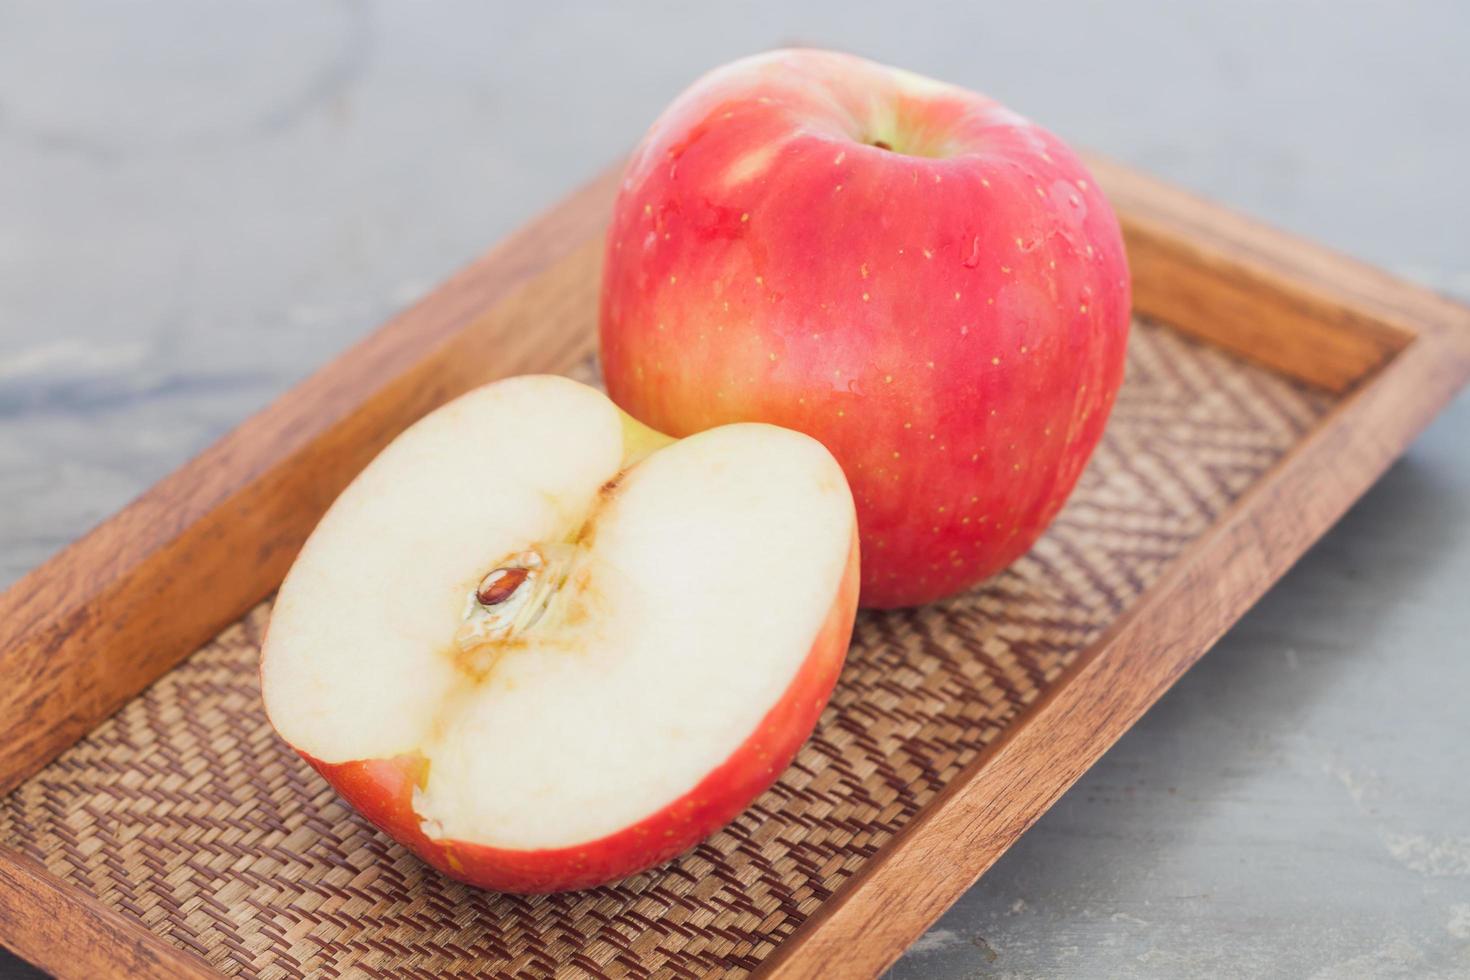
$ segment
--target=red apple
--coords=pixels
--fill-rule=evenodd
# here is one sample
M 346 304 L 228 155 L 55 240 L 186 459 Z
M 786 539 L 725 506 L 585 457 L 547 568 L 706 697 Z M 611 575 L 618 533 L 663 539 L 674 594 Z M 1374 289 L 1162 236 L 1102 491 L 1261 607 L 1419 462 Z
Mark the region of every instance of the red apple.
M 601 306 L 601 350 L 608 390 L 618 404 L 646 424 L 678 436 L 740 420 L 768 421 L 821 439 L 843 465 L 856 499 L 863 554 L 861 602 L 884 607 L 921 603 L 962 590 L 1009 564 L 1030 546 L 1061 507 L 1098 440 L 1122 377 L 1130 303 L 1129 276 L 1116 217 L 1077 156 L 1053 135 L 982 95 L 843 54 L 798 49 L 744 59 L 706 75 L 665 110 L 629 161 L 608 234 Z
M 598 391 L 561 378 L 529 376 L 489 385 L 442 407 L 399 435 L 342 493 L 310 537 L 279 591 L 262 654 L 262 688 L 268 714 L 279 733 L 367 818 L 448 875 L 479 886 L 524 893 L 586 887 L 630 874 L 685 850 L 728 821 L 773 781 L 811 731 L 838 675 L 848 644 L 858 595 L 858 558 L 854 506 L 840 467 L 818 441 L 760 423 L 724 426 L 675 442 L 631 420 Z

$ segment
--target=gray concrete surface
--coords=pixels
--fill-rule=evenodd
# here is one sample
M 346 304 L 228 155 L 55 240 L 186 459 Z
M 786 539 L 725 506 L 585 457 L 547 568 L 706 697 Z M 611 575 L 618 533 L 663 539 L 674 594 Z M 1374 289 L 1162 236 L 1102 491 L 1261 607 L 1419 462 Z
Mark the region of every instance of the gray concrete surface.
M 1461 3 L 1320 2 L 983 4 L 735 3 L 713 5 L 257 3 L 227 6 L 159 0 L 126 5 L 0 2 L 0 584 L 11 582 L 630 145 L 665 101 L 706 66 L 789 40 L 843 47 L 987 90 L 1068 137 L 1455 295 L 1470 297 L 1470 8 Z M 1378 977 L 1470 975 L 1470 401 L 1462 397 L 1352 513 L 894 968 L 893 977 Z M 18 961 L 0 958 L 0 976 L 28 975 Z

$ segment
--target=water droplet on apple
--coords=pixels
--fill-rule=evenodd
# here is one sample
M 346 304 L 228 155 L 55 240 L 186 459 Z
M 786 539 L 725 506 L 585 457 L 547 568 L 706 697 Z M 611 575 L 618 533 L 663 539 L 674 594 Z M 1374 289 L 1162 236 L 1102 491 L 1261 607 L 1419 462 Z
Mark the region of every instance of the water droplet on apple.
M 981 252 L 980 235 L 974 235 L 972 240 L 969 252 L 967 256 L 962 263 L 965 268 L 974 268 L 979 265 Z

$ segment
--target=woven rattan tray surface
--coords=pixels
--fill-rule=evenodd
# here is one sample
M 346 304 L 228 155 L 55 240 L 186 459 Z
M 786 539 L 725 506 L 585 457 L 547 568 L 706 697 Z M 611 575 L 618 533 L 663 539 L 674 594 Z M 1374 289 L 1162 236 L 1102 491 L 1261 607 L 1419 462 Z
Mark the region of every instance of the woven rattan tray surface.
M 1041 542 L 1013 568 L 968 595 L 926 609 L 861 616 L 846 669 L 816 733 L 788 772 L 728 829 L 679 860 L 613 887 L 562 896 L 522 898 L 477 892 L 440 877 L 360 819 L 274 735 L 261 712 L 257 676 L 258 643 L 269 612 L 263 603 L 0 803 L 0 839 L 228 974 L 262 977 L 353 974 L 448 976 L 504 972 L 690 976 L 751 970 L 1050 684 L 1073 657 L 1156 579 L 1162 568 L 1299 439 L 1330 405 L 1330 397 L 1152 324 L 1137 323 L 1131 339 L 1127 378 L 1103 442 L 1069 504 Z
M 592 378 L 600 253 L 618 172 L 588 183 L 0 595 L 0 943 L 64 978 L 265 976 L 712 975 L 754 972 L 787 980 L 875 976 L 972 884 L 1356 499 L 1470 377 L 1470 310 L 1101 159 L 1092 172 L 1119 212 L 1133 275 L 1135 313 L 1127 379 L 1101 445 L 1066 509 L 1028 556 L 970 594 L 920 610 L 861 615 L 834 700 L 792 768 L 730 827 L 682 858 L 612 887 L 558 897 L 518 898 L 467 890 L 434 874 L 355 816 L 270 730 L 260 710 L 256 662 L 270 596 L 325 506 L 394 434 L 454 395 L 506 374 L 570 370 Z

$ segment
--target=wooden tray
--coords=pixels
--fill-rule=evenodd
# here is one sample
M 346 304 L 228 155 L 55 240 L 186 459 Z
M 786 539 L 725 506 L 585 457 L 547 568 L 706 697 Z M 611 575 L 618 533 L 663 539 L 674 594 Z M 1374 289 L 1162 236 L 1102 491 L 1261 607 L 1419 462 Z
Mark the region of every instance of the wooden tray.
M 863 615 L 835 699 L 794 766 L 730 828 L 678 861 L 601 890 L 529 899 L 472 891 L 438 877 L 355 817 L 270 731 L 259 708 L 255 659 L 270 595 L 325 505 L 392 435 L 444 400 L 495 377 L 538 370 L 596 375 L 591 362 L 602 228 L 617 176 L 598 179 L 253 418 L 0 597 L 0 850 L 0 943 L 61 976 L 602 974 L 680 976 L 758 972 L 793 977 L 876 975 L 987 869 L 1362 492 L 1470 375 L 1470 310 L 1100 160 L 1091 163 L 1123 219 L 1137 289 L 1129 375 L 1103 444 L 1056 527 L 1015 567 L 966 596 L 919 611 Z

